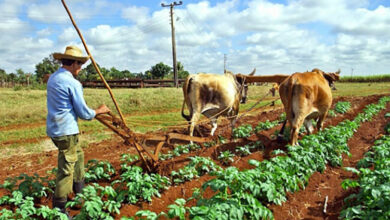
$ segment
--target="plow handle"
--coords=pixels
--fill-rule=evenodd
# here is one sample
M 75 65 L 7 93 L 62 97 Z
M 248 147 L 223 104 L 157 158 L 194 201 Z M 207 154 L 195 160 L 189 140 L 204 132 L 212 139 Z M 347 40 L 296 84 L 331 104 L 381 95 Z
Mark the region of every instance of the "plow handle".
M 108 90 L 111 97 L 114 103 L 117 110 L 124 125 L 126 126 L 126 124 L 122 113 L 110 88 L 110 86 L 109 86 L 97 65 L 86 44 L 82 34 L 81 33 L 70 12 L 65 2 L 65 0 L 62 0 L 62 3 L 69 16 L 71 21 L 77 32 L 83 44 L 86 51 L 90 58 L 92 63 L 100 77 L 103 82 L 105 86 Z

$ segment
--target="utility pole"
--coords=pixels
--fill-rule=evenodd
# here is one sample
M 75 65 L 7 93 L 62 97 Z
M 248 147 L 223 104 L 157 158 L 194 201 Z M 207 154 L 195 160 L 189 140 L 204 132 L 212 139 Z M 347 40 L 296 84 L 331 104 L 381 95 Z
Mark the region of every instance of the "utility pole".
M 170 7 L 171 28 L 172 41 L 172 45 L 173 63 L 174 81 L 175 87 L 178 88 L 178 79 L 177 68 L 176 57 L 176 53 L 175 34 L 175 29 L 173 15 L 173 10 L 174 6 L 177 6 L 182 5 L 182 1 L 177 2 L 179 3 L 175 2 L 171 3 L 167 5 L 166 5 L 163 3 L 161 3 L 161 6 L 164 7 Z

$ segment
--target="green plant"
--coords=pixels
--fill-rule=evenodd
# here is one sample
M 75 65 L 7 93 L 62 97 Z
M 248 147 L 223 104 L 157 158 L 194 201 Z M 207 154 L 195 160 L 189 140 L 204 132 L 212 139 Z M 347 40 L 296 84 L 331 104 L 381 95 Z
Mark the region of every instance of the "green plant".
M 92 183 L 94 184 L 84 187 L 82 193 L 78 193 L 75 198 L 75 199 L 67 203 L 66 207 L 73 207 L 77 205 L 82 205 L 82 201 L 85 201 L 79 213 L 76 217 L 72 218 L 76 220 L 81 219 L 114 219 L 111 215 L 115 213 L 118 214 L 120 213 L 119 208 L 121 207 L 121 203 L 116 200 L 117 194 L 115 190 L 111 186 L 107 186 L 103 187 L 98 185 L 97 183 Z
M 226 143 L 226 138 L 220 135 L 218 135 L 218 140 L 220 144 L 222 144 Z
M 177 171 L 172 171 L 171 175 L 174 183 L 182 183 L 186 181 L 203 175 L 206 173 L 214 171 L 221 170 L 222 168 L 215 164 L 215 162 L 209 158 L 199 157 L 195 156 L 197 157 L 190 157 L 191 161 L 189 164 L 182 168 Z
M 229 151 L 223 151 L 223 153 L 222 151 L 218 157 L 219 161 L 220 159 L 221 161 L 224 165 L 228 165 L 233 162 L 234 162 L 234 156 L 236 156 Z
M 184 205 L 186 204 L 186 200 L 181 198 L 175 200 L 175 204 L 168 205 L 169 210 L 168 213 L 168 217 L 171 218 L 171 219 L 176 217 L 180 219 L 181 220 L 185 220 L 186 209 Z
M 346 113 L 351 107 L 351 106 L 350 102 L 337 102 L 335 105 L 334 110 L 339 113 L 342 114 Z
M 250 125 L 243 125 L 236 128 L 233 128 L 233 135 L 231 135 L 235 138 L 245 138 L 250 136 L 252 131 L 252 126 Z
M 327 114 L 329 118 L 330 117 L 332 118 L 337 116 L 336 115 L 336 114 L 334 110 L 333 109 L 329 109 Z
M 121 164 L 123 170 L 124 170 L 119 179 L 112 182 L 112 186 L 116 186 L 115 189 L 118 195 L 117 197 L 117 201 L 122 202 L 126 202 L 134 204 L 140 199 L 151 202 L 153 196 L 157 196 L 160 197 L 160 191 L 164 189 L 168 189 L 171 184 L 168 178 L 157 174 L 144 174 L 142 168 L 137 166 L 128 166 L 125 164 Z
M 85 182 L 89 182 L 101 180 L 110 180 L 111 178 L 115 173 L 116 172 L 113 166 L 107 161 L 100 161 L 93 159 L 94 160 L 89 160 L 86 165 L 85 180 Z
M 268 120 L 264 121 L 266 122 L 262 122 L 258 123 L 258 124 L 255 128 L 255 132 L 258 132 L 264 130 L 268 130 L 277 125 L 278 123 L 279 125 L 279 121 L 277 120 L 271 122 Z
M 7 178 L 5 182 L 1 185 L 0 184 L 0 188 L 4 188 L 10 192 L 14 192 L 12 191 L 17 190 L 22 193 L 24 197 L 29 196 L 35 198 L 40 198 L 44 196 L 47 196 L 48 193 L 53 193 L 54 184 L 54 180 L 49 180 L 49 176 L 42 177 L 37 174 L 30 176 L 26 174 L 21 174 L 20 176 L 12 178 Z M 18 185 L 16 184 L 19 183 Z
M 250 154 L 251 154 L 251 150 L 257 148 L 261 147 L 263 146 L 261 142 L 259 141 L 255 142 L 251 144 L 248 144 L 243 146 L 239 146 L 236 148 L 236 152 L 241 156 L 246 156 Z
M 347 206 L 340 212 L 340 217 L 344 219 L 390 219 L 390 171 L 388 168 L 390 164 L 390 136 L 386 135 L 375 141 L 372 151 L 366 153 L 365 156 L 358 164 L 359 169 L 351 168 L 347 168 L 347 170 L 357 174 L 359 178 L 358 180 L 353 180 L 347 179 L 342 182 L 342 187 L 345 189 L 359 187 L 359 192 L 352 194 L 345 199 Z M 375 169 L 365 168 L 367 167 L 372 167 Z
M 387 123 L 384 129 L 386 134 L 390 134 L 390 123 Z
M 0 205 L 9 205 L 13 209 L 11 210 L 4 208 L 0 211 L 0 220 L 17 219 L 33 219 L 40 216 L 45 219 L 53 219 L 68 220 L 67 216 L 59 211 L 59 209 L 51 209 L 46 206 L 42 206 L 38 208 L 34 206 L 34 198 L 27 196 L 23 196 L 23 192 L 17 190 L 12 192 L 11 196 L 4 196 L 0 198 Z
M 139 159 L 139 156 L 137 155 L 128 154 L 124 153 L 126 154 L 121 154 L 120 159 L 121 162 L 126 163 L 131 163 Z

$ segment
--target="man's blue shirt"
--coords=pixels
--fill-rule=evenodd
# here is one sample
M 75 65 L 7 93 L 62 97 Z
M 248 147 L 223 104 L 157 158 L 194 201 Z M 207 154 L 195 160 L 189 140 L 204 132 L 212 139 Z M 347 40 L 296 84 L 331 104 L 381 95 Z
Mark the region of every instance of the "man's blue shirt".
M 73 77 L 71 73 L 63 68 L 61 68 L 51 75 L 47 84 L 47 105 L 48 113 L 46 123 L 47 127 L 46 130 L 48 137 L 58 137 L 68 135 L 78 134 L 79 130 L 77 120 L 79 118 L 86 120 L 92 120 L 95 116 L 95 111 L 86 105 L 83 95 L 83 89 L 81 83 Z

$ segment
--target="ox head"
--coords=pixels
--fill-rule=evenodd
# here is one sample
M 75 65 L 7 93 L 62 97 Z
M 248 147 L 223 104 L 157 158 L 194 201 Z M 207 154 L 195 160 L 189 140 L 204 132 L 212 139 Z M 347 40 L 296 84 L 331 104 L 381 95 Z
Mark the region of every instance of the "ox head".
M 235 75 L 236 81 L 237 86 L 238 88 L 241 93 L 240 95 L 241 99 L 240 98 L 240 103 L 246 103 L 247 98 L 248 84 L 246 81 L 246 76 L 253 76 L 255 74 L 256 70 L 256 67 L 251 73 L 247 75 L 241 74 L 239 73 Z
M 334 90 L 336 90 L 336 88 L 334 84 L 334 82 L 339 80 L 340 76 L 339 77 L 340 71 L 339 69 L 338 71 L 333 73 L 333 72 L 326 73 L 319 69 L 316 68 L 311 71 L 314 72 L 324 75 L 322 76 L 327 80 L 330 87 Z
M 339 73 L 340 75 L 340 70 L 336 71 L 338 72 L 330 73 L 323 73 L 324 78 L 328 81 L 330 87 L 334 90 L 336 90 L 336 88 L 334 84 L 334 82 L 339 80 L 340 78 Z

